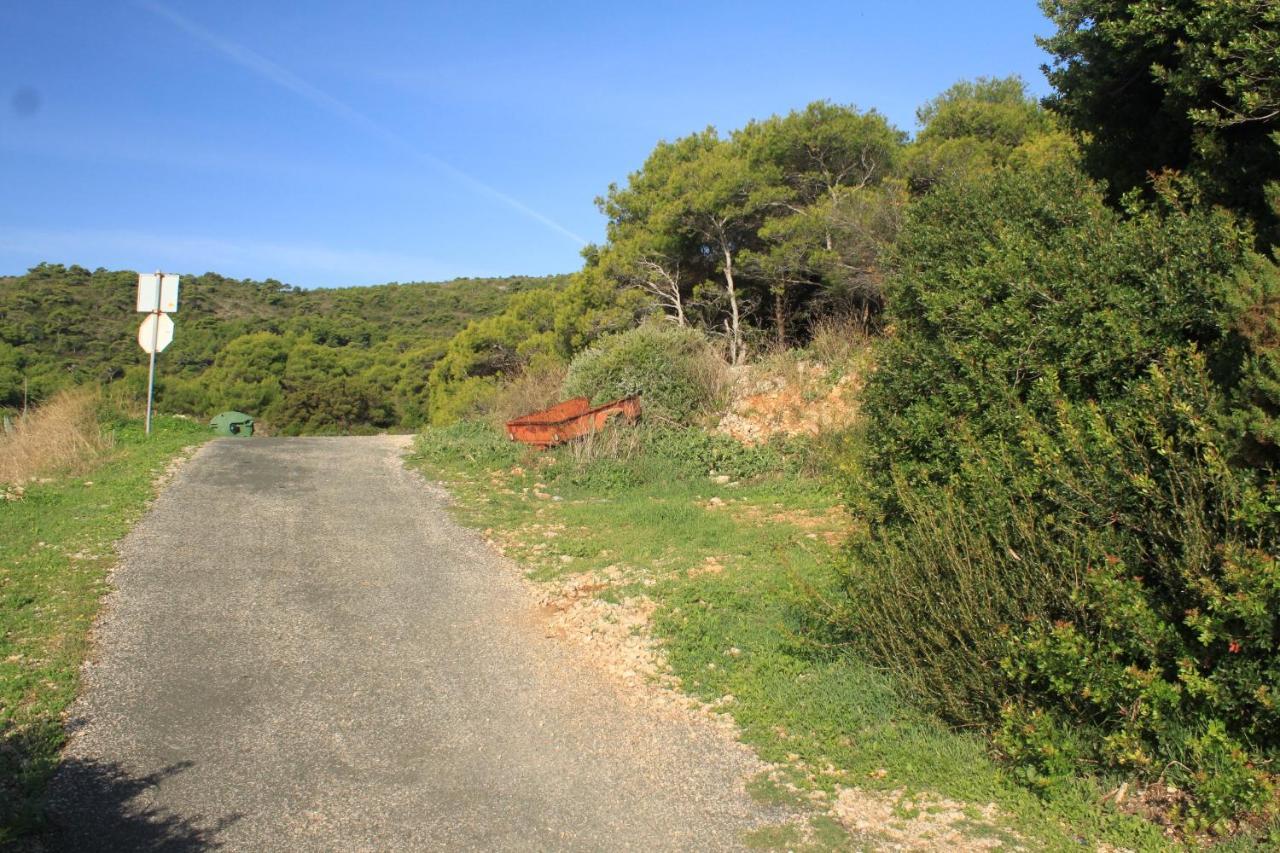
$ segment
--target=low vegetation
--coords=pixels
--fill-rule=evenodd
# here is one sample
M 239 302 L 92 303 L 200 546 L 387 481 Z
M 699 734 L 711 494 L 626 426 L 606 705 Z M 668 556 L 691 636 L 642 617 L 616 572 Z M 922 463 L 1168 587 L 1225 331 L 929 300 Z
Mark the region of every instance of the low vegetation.
M 36 410 L 15 436 L 0 441 L 0 454 L 18 447 L 28 448 L 17 465 L 5 454 L 4 500 L 0 504 L 0 846 L 30 832 L 39 823 L 41 798 L 65 738 L 63 714 L 75 697 L 89 633 L 115 557 L 113 544 L 129 530 L 154 492 L 154 483 L 178 451 L 205 439 L 206 429 L 187 420 L 163 417 L 155 421 L 151 438 L 144 438 L 140 421 L 106 404 L 94 392 L 70 391 L 52 400 L 46 410 Z
M 52 473 L 67 473 L 90 464 L 112 445 L 114 434 L 102 428 L 99 415 L 104 402 L 102 391 L 86 386 L 60 392 L 23 417 L 7 420 L 6 431 L 0 433 L 0 483 L 19 490 L 26 483 L 40 476 Z

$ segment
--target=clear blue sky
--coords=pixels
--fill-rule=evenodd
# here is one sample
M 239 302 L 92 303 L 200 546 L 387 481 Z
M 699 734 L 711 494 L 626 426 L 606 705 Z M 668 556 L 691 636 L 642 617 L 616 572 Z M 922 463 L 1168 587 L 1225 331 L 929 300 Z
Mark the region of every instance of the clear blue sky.
M 904 130 L 914 130 L 914 108 L 960 78 L 1019 73 L 1038 94 L 1046 91 L 1034 36 L 1049 29 L 1033 0 L 961 3 L 950 0 L 741 3 L 410 2 L 193 2 L 186 0 L 8 0 L 0 11 L 0 273 L 17 273 L 42 260 L 95 267 L 205 272 L 318 286 L 571 271 L 579 266 L 580 241 L 601 241 L 605 225 L 592 200 L 638 167 L 655 143 L 712 125 L 725 130 L 820 99 L 878 109 Z

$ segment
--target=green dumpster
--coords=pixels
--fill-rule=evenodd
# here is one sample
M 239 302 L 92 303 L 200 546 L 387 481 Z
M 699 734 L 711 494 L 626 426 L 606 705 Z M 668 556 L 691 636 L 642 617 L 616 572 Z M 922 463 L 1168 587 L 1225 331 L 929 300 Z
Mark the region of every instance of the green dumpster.
M 210 424 L 215 434 L 220 436 L 241 437 L 249 437 L 253 435 L 254 427 L 254 419 L 250 415 L 236 411 L 229 411 L 218 414 L 210 420 Z

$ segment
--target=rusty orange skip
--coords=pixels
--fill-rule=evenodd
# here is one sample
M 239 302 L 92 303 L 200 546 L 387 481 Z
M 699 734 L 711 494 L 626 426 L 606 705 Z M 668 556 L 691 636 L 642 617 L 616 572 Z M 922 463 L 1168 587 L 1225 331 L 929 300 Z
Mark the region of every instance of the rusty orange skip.
M 593 407 L 587 397 L 578 397 L 560 403 L 547 409 L 525 415 L 507 422 L 506 427 L 510 438 L 543 449 L 569 441 L 600 429 L 612 418 L 620 416 L 633 423 L 640 415 L 640 399 L 636 396 L 631 396 Z

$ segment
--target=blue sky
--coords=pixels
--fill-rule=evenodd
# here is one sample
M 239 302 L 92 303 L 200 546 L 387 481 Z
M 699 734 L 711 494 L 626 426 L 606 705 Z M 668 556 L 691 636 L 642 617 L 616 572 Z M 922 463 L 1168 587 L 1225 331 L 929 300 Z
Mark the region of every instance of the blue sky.
M 10 0 L 0 12 L 0 272 L 17 273 L 43 260 L 94 267 L 205 272 L 321 286 L 572 271 L 583 241 L 601 241 L 605 225 L 592 200 L 637 168 L 656 142 L 714 125 L 723 131 L 821 99 L 876 109 L 910 132 L 916 107 L 960 78 L 1019 73 L 1039 95 L 1046 91 L 1034 36 L 1049 29 L 1033 0 L 806 3 L 638 3 L 222 2 L 175 0 Z

